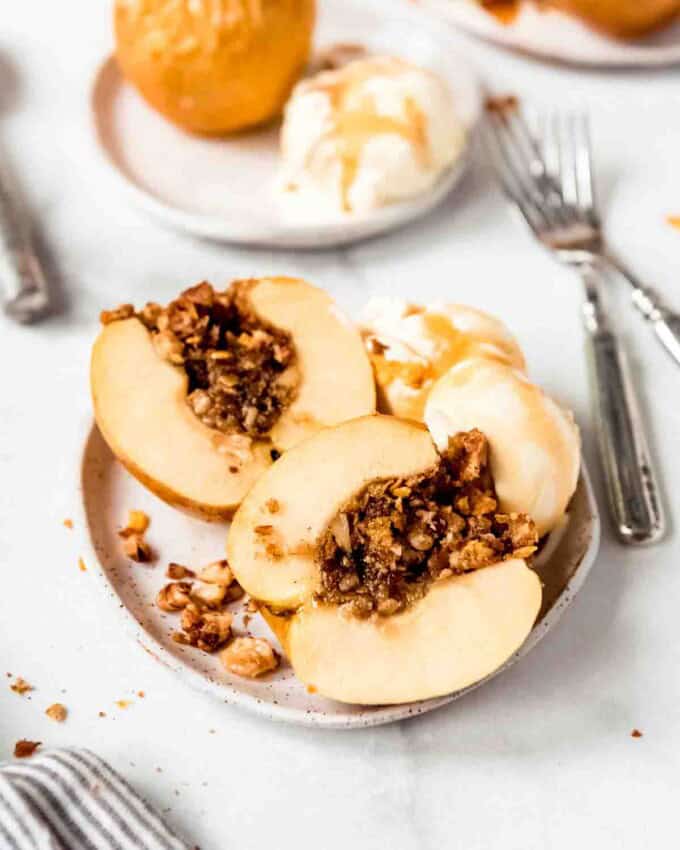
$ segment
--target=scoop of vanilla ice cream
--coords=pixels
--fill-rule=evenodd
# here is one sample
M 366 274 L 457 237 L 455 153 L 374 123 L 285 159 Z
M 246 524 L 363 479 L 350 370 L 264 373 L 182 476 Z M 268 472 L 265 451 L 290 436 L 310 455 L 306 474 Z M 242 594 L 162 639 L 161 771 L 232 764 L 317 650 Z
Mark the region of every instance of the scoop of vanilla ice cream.
M 517 342 L 506 326 L 493 316 L 471 307 L 455 304 L 436 303 L 426 308 L 398 298 L 372 298 L 366 305 L 360 318 L 360 328 L 374 368 L 382 411 L 407 418 L 422 420 L 427 397 L 435 381 L 459 360 L 475 355 L 495 359 L 521 370 L 525 368 L 524 358 Z
M 425 421 L 437 446 L 444 449 L 450 436 L 477 427 L 487 436 L 490 448 L 490 464 L 501 508 L 507 512 L 524 512 L 532 517 L 541 536 L 555 528 L 563 517 L 577 484 L 580 465 L 580 435 L 572 415 L 559 406 L 520 371 L 508 364 L 477 357 L 460 361 L 436 382 L 429 395 L 425 410 Z
M 337 70 L 322 72 L 296 85 L 286 106 L 281 134 L 282 169 L 280 185 L 291 200 L 348 212 L 363 212 L 424 192 L 459 156 L 465 143 L 466 129 L 457 114 L 448 86 L 435 74 L 391 56 L 356 59 Z

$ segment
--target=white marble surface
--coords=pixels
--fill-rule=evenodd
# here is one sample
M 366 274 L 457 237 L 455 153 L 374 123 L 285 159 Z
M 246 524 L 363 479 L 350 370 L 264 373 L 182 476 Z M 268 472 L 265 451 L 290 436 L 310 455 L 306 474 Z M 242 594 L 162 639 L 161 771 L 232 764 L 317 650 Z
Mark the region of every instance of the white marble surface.
M 90 139 L 86 103 L 91 74 L 110 44 L 108 3 L 94 0 L 1 2 L 0 54 L 17 75 L 13 95 L 3 80 L 0 138 L 20 168 L 51 249 L 66 301 L 62 316 L 29 330 L 0 321 L 0 576 L 0 671 L 22 675 L 37 687 L 24 699 L 0 686 L 0 759 L 8 757 L 17 737 L 89 746 L 104 755 L 163 809 L 175 826 L 205 850 L 270 846 L 409 850 L 448 847 L 518 850 L 596 846 L 602 849 L 672 846 L 680 762 L 678 613 L 680 579 L 677 537 L 647 551 L 625 551 L 606 532 L 601 557 L 578 600 L 547 639 L 511 672 L 452 706 L 410 723 L 354 733 L 319 732 L 269 724 L 190 691 L 122 635 L 93 585 L 95 576 L 77 569 L 80 529 L 66 530 L 61 521 L 73 511 L 76 434 L 87 411 L 87 359 L 100 308 L 122 301 L 170 297 L 179 287 L 204 277 L 220 282 L 237 275 L 279 272 L 304 275 L 332 291 L 347 309 L 356 309 L 369 294 L 394 292 L 467 301 L 501 313 L 521 338 L 534 375 L 574 408 L 582 425 L 589 457 L 594 457 L 581 341 L 578 286 L 534 247 L 499 200 L 480 166 L 442 210 L 409 230 L 337 254 L 258 253 L 186 241 L 130 211 L 110 183 Z M 626 258 L 680 308 L 680 234 L 664 223 L 666 213 L 680 213 L 680 72 L 598 73 L 549 67 L 469 42 L 460 43 L 493 83 L 544 102 L 569 101 L 592 109 L 612 240 Z M 622 293 L 612 292 L 618 320 L 630 343 L 672 506 L 680 510 L 674 489 L 680 480 L 678 371 L 641 326 Z M 42 714 L 55 699 L 69 706 L 69 721 L 58 726 Z M 133 701 L 124 712 L 113 703 L 123 697 Z M 643 729 L 643 739 L 630 738 L 632 727 Z

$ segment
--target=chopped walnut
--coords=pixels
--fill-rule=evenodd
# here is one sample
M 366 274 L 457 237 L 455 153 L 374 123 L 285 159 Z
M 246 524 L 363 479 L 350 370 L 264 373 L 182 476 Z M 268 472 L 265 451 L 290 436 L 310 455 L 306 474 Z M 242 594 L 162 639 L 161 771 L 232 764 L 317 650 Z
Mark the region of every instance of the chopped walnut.
M 220 648 L 229 639 L 231 632 L 232 615 L 226 612 L 203 611 L 191 601 L 185 608 L 182 614 L 181 622 L 183 633 L 178 633 L 172 637 L 179 642 L 194 646 L 206 652 L 212 652 Z
M 122 548 L 125 555 L 134 561 L 140 563 L 145 563 L 150 561 L 152 557 L 152 551 L 150 545 L 146 542 L 141 534 L 126 529 L 122 529 L 119 534 L 123 541 Z
M 280 510 L 280 504 L 278 500 L 271 497 L 266 503 L 266 507 L 269 513 L 274 514 L 278 513 Z
M 191 593 L 191 600 L 200 606 L 205 606 L 209 608 L 218 608 L 224 600 L 226 595 L 227 589 L 224 585 L 204 583 L 202 582 L 193 586 Z
M 130 510 L 128 514 L 128 522 L 126 528 L 133 532 L 144 534 L 148 528 L 150 523 L 150 519 L 146 513 L 140 510 Z
M 225 599 L 224 600 L 225 604 L 229 604 L 242 598 L 245 592 L 241 586 L 234 580 L 231 585 L 226 589 Z
M 26 758 L 32 756 L 42 743 L 38 741 L 33 741 L 22 739 L 15 743 L 14 752 L 14 756 L 17 758 Z
M 14 682 L 10 685 L 10 689 L 17 694 L 22 695 L 35 689 L 28 682 L 21 677 L 17 677 Z
M 55 703 L 46 708 L 45 714 L 56 722 L 64 722 L 67 716 L 67 710 L 63 704 L 59 703 Z
M 226 668 L 231 672 L 239 676 L 249 678 L 256 678 L 277 668 L 279 661 L 276 653 L 268 641 L 264 638 L 246 637 L 238 637 L 232 641 L 220 655 L 221 660 Z
M 123 304 L 112 310 L 105 310 L 100 313 L 100 320 L 101 324 L 106 325 L 116 321 L 127 319 L 135 315 L 134 306 L 131 304 Z
M 200 570 L 198 576 L 201 581 L 211 584 L 220 585 L 226 587 L 230 586 L 234 580 L 233 574 L 229 566 L 227 561 L 223 559 L 212 563 Z
M 194 571 L 180 564 L 174 562 L 170 562 L 166 570 L 166 576 L 174 580 L 179 580 L 187 578 L 194 578 L 196 574 Z
M 173 612 L 181 610 L 190 602 L 192 587 L 191 582 L 179 581 L 168 584 L 160 590 L 156 598 L 156 602 L 159 608 L 166 612 Z

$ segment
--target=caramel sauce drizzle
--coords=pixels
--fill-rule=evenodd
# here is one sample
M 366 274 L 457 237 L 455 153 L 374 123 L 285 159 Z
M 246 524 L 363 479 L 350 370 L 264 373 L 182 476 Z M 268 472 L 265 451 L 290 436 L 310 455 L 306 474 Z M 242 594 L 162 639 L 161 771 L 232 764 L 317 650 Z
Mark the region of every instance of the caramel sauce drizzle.
M 318 81 L 315 87 L 326 94 L 330 101 L 333 115 L 332 124 L 325 137 L 332 138 L 338 146 L 341 165 L 341 195 L 343 211 L 351 211 L 349 194 L 357 175 L 363 149 L 370 139 L 379 134 L 396 134 L 407 140 L 412 146 L 416 156 L 423 167 L 429 166 L 429 152 L 426 121 L 424 114 L 413 97 L 405 97 L 403 103 L 405 114 L 403 118 L 379 114 L 374 96 L 367 94 L 351 103 L 357 88 L 371 77 L 396 77 L 403 72 L 403 67 L 397 64 L 393 66 L 368 64 L 357 68 L 346 68 L 341 79 Z

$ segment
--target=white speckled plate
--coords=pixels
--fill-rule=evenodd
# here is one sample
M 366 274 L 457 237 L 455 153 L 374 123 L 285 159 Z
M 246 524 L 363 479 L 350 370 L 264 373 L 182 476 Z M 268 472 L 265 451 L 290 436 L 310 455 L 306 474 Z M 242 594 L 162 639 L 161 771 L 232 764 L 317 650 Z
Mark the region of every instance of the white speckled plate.
M 475 35 L 507 47 L 555 61 L 581 65 L 607 67 L 657 67 L 680 63 L 680 22 L 643 39 L 632 41 L 620 41 L 594 31 L 575 18 L 554 10 L 539 10 L 527 2 L 513 23 L 503 24 L 471 0 L 415 0 L 425 9 Z
M 285 661 L 274 675 L 255 682 L 228 674 L 216 657 L 173 642 L 170 635 L 178 627 L 178 615 L 162 613 L 153 602 L 158 591 L 168 580 L 163 576 L 169 560 L 197 568 L 223 556 L 228 524 L 209 524 L 189 517 L 166 505 L 143 488 L 115 459 L 95 426 L 89 426 L 84 441 L 81 466 L 82 515 L 77 526 L 86 529 L 83 556 L 89 569 L 98 573 L 110 604 L 120 613 L 122 626 L 143 648 L 193 686 L 269 719 L 330 728 L 353 728 L 382 724 L 422 714 L 457 699 L 471 688 L 441 698 L 397 706 L 367 707 L 340 704 L 307 692 Z M 528 652 L 555 624 L 583 582 L 593 564 L 599 545 L 599 518 L 588 477 L 584 469 L 565 528 L 551 536 L 536 567 L 544 583 L 544 604 L 535 628 L 520 650 L 494 676 Z M 117 530 L 126 523 L 128 509 L 142 509 L 152 518 L 147 538 L 158 555 L 154 565 L 133 564 L 122 555 Z M 258 615 L 248 625 L 249 632 L 276 640 Z M 242 631 L 241 601 L 233 604 L 236 631 Z
M 413 199 L 363 214 L 315 214 L 306 218 L 279 203 L 274 190 L 278 164 L 278 127 L 272 127 L 226 139 L 206 139 L 183 133 L 150 108 L 122 77 L 113 58 L 108 59 L 99 70 L 92 91 L 92 109 L 97 143 L 130 200 L 164 224 L 200 237 L 251 245 L 308 248 L 342 245 L 396 228 L 427 213 L 443 200 L 465 172 L 472 137 L 481 112 L 480 88 L 473 72 L 439 27 L 418 10 L 398 6 L 391 0 L 378 0 L 369 4 L 354 0 L 327 0 L 321 4 L 316 43 L 322 48 L 339 42 L 360 43 L 372 52 L 395 54 L 435 71 L 449 84 L 460 118 L 469 129 L 468 146 L 457 161 L 429 191 Z

